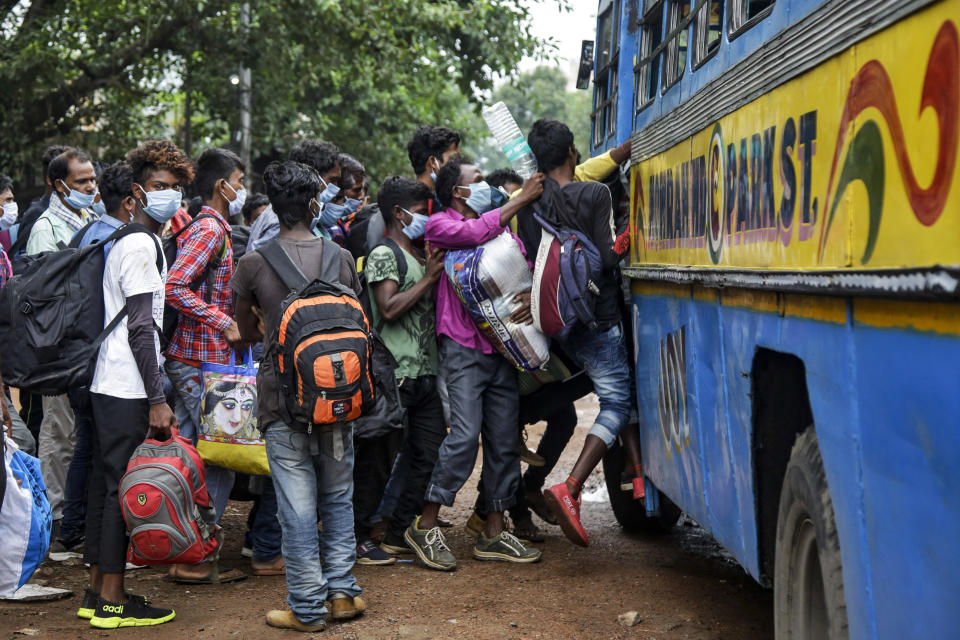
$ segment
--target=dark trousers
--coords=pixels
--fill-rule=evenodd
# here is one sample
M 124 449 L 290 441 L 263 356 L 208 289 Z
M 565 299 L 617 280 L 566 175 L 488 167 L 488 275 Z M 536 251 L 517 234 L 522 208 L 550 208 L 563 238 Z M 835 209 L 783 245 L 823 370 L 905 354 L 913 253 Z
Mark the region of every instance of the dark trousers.
M 145 439 L 149 423 L 149 405 L 147 399 L 124 399 L 90 393 L 94 419 L 93 438 L 93 461 L 89 484 L 84 555 L 84 561 L 89 564 L 98 564 L 102 573 L 122 573 L 125 568 L 128 539 L 126 527 L 122 517 L 118 493 L 119 484 L 134 451 Z
M 453 505 L 456 495 L 471 474 L 476 462 L 481 438 L 483 443 L 483 461 L 481 482 L 486 498 L 487 511 L 503 511 L 514 505 L 520 477 L 520 461 L 517 449 L 518 397 L 516 370 L 499 353 L 487 354 L 464 346 L 445 336 L 440 336 L 440 366 L 446 381 L 451 411 L 450 431 L 444 439 L 424 497 L 425 502 L 433 502 L 448 506 Z
M 65 541 L 74 541 L 84 536 L 88 483 L 92 460 L 93 413 L 89 392 L 85 387 L 68 393 L 71 405 L 76 417 L 76 427 L 77 433 L 74 453 L 67 473 L 60 538 Z
M 21 391 L 20 397 L 21 407 L 20 414 L 22 419 L 33 436 L 35 441 L 39 443 L 39 438 L 40 426 L 43 418 L 42 399 L 42 395 L 36 393 Z
M 267 562 L 281 554 L 282 532 L 277 516 L 277 499 L 272 478 L 266 476 L 263 480 L 262 493 L 256 497 L 248 519 L 248 524 L 251 547 L 253 551 L 253 559 L 259 562 Z
M 523 476 L 517 492 L 516 504 L 508 510 L 510 515 L 514 520 L 525 520 L 531 516 L 525 500 L 525 492 L 532 492 L 542 490 L 546 477 L 554 468 L 573 434 L 577 424 L 577 416 L 574 404 L 570 402 L 559 407 L 546 417 L 547 425 L 536 452 L 546 460 L 543 467 L 529 466 Z M 488 512 L 484 507 L 485 497 L 481 486 L 475 506 L 475 511 L 485 520 Z
M 354 480 L 353 503 L 356 541 L 358 545 L 369 538 L 372 526 L 371 521 L 377 511 L 403 436 L 401 428 L 386 434 L 370 438 L 354 438 L 354 461 L 353 476 Z
M 577 416 L 574 402 L 594 390 L 588 375 L 581 373 L 567 380 L 548 384 L 533 393 L 520 398 L 519 421 L 521 426 L 544 420 L 548 423 L 536 452 L 545 459 L 544 467 L 528 467 L 518 488 L 516 505 L 509 510 L 511 518 L 522 520 L 531 517 L 525 501 L 524 493 L 542 490 L 547 475 L 554 469 L 577 426 Z M 484 504 L 484 493 L 481 485 L 474 509 L 484 520 L 488 514 Z
M 406 473 L 405 481 L 390 523 L 389 530 L 391 538 L 401 539 L 404 531 L 422 510 L 424 493 L 437 460 L 438 453 L 446 433 L 446 428 L 441 400 L 437 387 L 436 376 L 423 376 L 415 378 L 406 378 L 400 389 L 401 404 L 407 409 L 408 425 L 407 437 L 402 450 L 404 464 L 396 467 Z

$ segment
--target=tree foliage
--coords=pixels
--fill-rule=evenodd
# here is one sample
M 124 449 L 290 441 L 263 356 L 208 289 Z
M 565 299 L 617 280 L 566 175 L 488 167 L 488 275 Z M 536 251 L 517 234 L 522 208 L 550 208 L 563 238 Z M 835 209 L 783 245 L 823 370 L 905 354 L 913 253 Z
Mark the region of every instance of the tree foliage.
M 231 80 L 245 64 L 252 72 L 252 156 L 275 156 L 305 136 L 334 141 L 366 163 L 374 175 L 409 171 L 404 147 L 414 127 L 424 122 L 470 129 L 477 121 L 468 106 L 490 91 L 497 75 L 510 75 L 522 57 L 544 51 L 543 44 L 531 35 L 528 6 L 520 0 L 251 0 L 248 26 L 241 21 L 242 3 L 215 0 L 0 0 L 0 114 L 5 128 L 0 140 L 0 170 L 29 179 L 44 146 L 54 140 L 80 145 L 107 160 L 118 157 L 140 141 L 161 135 L 183 143 L 188 90 L 190 99 L 193 152 L 210 145 L 238 145 L 240 92 Z
M 535 121 L 542 118 L 558 120 L 567 124 L 574 134 L 575 143 L 585 158 L 589 155 L 591 97 L 589 91 L 567 90 L 568 80 L 562 71 L 557 67 L 540 66 L 532 70 L 524 72 L 500 86 L 494 91 L 490 102 L 503 101 L 510 110 L 523 133 L 527 134 Z M 468 151 L 483 161 L 485 171 L 507 166 L 507 160 L 494 141 L 489 135 L 477 141 L 468 141 Z

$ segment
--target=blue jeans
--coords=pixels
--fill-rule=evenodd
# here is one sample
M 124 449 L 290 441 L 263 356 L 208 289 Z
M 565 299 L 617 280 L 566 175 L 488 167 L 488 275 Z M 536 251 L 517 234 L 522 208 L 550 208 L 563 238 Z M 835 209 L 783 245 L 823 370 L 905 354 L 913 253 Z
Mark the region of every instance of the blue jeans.
M 576 328 L 562 343 L 563 348 L 584 370 L 593 383 L 595 393 L 599 396 L 600 411 L 588 434 L 598 437 L 609 447 L 615 442 L 621 430 L 629 419 L 632 406 L 631 381 L 630 369 L 622 326 L 618 324 L 605 331 L 593 332 L 581 327 Z
M 327 611 L 324 603 L 330 593 L 341 592 L 354 597 L 362 592 L 351 572 L 355 562 L 356 546 L 352 498 L 354 457 L 352 425 L 316 425 L 311 436 L 279 421 L 270 425 L 265 432 L 266 448 L 277 499 L 277 513 L 282 529 L 282 551 L 286 567 L 287 601 L 297 619 L 306 624 L 315 624 L 325 619 Z M 323 534 L 317 534 L 318 514 L 323 523 Z
M 192 440 L 196 445 L 202 414 L 201 407 L 204 388 L 202 380 L 201 369 L 173 359 L 167 359 L 165 363 L 166 372 L 174 388 L 176 398 L 174 409 L 181 435 Z M 211 465 L 205 465 L 208 492 L 215 508 L 218 523 L 226 507 L 235 479 L 234 471 Z

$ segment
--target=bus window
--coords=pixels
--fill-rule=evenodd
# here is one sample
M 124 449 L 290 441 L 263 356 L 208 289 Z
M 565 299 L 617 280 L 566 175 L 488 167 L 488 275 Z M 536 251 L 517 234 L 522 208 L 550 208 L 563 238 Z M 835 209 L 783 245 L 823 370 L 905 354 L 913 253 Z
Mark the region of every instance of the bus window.
M 729 29 L 731 37 L 735 37 L 752 26 L 757 22 L 765 17 L 772 9 L 775 0 L 730 0 L 729 23 Z
M 694 46 L 692 68 L 696 69 L 715 53 L 720 48 L 723 20 L 724 0 L 710 0 L 703 5 L 696 16 L 694 36 Z
M 639 60 L 635 70 L 636 93 L 637 99 L 636 109 L 638 112 L 651 103 L 657 95 L 659 84 L 661 55 L 650 56 L 660 44 L 662 39 L 663 15 L 663 1 L 647 0 L 644 14 L 640 22 L 640 35 Z
M 668 36 L 675 31 L 679 31 L 670 40 L 667 46 L 663 77 L 663 90 L 665 91 L 679 81 L 683 74 L 685 68 L 688 48 L 688 29 L 685 21 L 691 10 L 691 0 L 670 0 L 668 6 L 668 19 L 667 30 Z
M 616 119 L 614 109 L 617 100 L 619 47 L 620 11 L 621 0 L 607 0 L 601 3 L 598 25 L 597 71 L 595 77 L 594 111 L 592 115 L 594 147 L 601 146 L 607 137 L 613 135 L 616 129 Z

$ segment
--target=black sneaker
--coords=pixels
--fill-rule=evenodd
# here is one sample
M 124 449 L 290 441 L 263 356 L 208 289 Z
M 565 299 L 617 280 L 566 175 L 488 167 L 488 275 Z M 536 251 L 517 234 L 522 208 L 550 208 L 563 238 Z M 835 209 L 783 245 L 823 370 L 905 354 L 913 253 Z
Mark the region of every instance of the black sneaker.
M 130 596 L 125 603 L 113 603 L 98 597 L 97 607 L 94 614 L 90 621 L 91 626 L 106 629 L 122 627 L 145 626 L 155 626 L 172 620 L 175 616 L 175 611 L 168 609 L 162 609 L 149 606 L 144 598 L 137 596 Z
M 90 620 L 94 615 L 99 597 L 99 594 L 88 588 L 85 591 L 83 599 L 80 606 L 77 611 L 77 618 Z
M 77 611 L 77 617 L 89 620 L 94 616 L 99 598 L 99 594 L 88 588 L 87 588 L 80 606 Z M 145 596 L 131 594 L 127 593 L 128 597 L 139 599 L 145 606 L 150 604 Z
M 391 565 L 396 563 L 396 558 L 381 549 L 370 540 L 368 540 L 357 546 L 356 553 L 357 558 L 355 562 L 359 565 L 375 566 Z
M 77 551 L 83 550 L 85 540 L 83 536 L 68 540 L 62 539 L 62 538 L 55 540 L 50 547 L 49 552 L 54 553 L 59 553 Z

